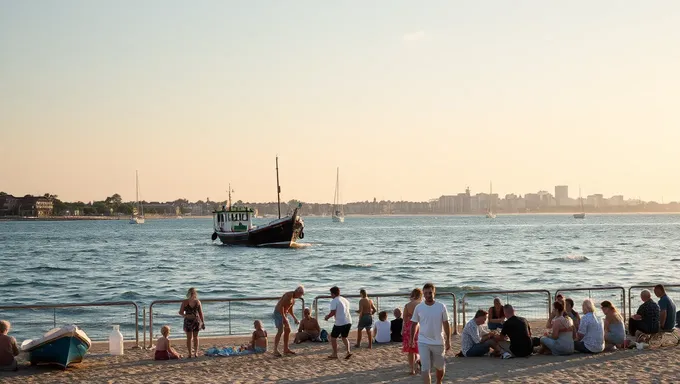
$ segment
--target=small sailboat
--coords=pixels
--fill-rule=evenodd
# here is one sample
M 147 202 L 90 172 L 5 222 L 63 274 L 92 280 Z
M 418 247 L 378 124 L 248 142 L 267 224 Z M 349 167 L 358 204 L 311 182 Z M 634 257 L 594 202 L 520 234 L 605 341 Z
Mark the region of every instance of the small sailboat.
M 334 198 L 332 217 L 332 222 L 343 223 L 344 221 L 344 212 L 343 207 L 340 201 L 339 173 L 339 168 L 337 168 L 336 180 L 336 184 Z
M 133 208 L 133 213 L 129 222 L 131 224 L 144 224 L 145 221 L 144 216 L 143 208 L 143 204 L 140 204 L 139 199 L 139 186 L 138 171 L 136 171 L 136 204 Z
M 581 196 L 581 189 L 579 186 L 579 198 L 581 211 L 582 212 L 573 214 L 573 217 L 576 219 L 584 219 L 586 215 L 585 212 L 584 207 L 583 200 Z
M 492 188 L 492 184 L 490 181 L 489 205 L 489 206 L 487 210 L 486 217 L 487 218 L 495 219 L 496 217 L 496 215 L 493 210 L 493 205 L 494 201 L 493 200 Z
M 32 365 L 41 364 L 52 364 L 60 366 L 65 370 L 70 364 L 82 362 L 85 355 L 91 346 L 91 341 L 84 331 L 79 328 L 75 325 L 68 325 L 61 328 L 55 328 L 49 331 L 39 339 L 31 340 L 25 340 L 21 346 L 21 350 L 28 354 L 28 359 Z

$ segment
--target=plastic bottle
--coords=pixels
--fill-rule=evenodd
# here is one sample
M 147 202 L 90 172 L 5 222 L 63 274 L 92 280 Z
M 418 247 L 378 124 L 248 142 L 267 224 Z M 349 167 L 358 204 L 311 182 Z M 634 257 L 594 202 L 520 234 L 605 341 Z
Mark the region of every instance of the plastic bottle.
M 119 329 L 119 325 L 113 325 L 113 330 L 109 337 L 109 353 L 114 356 L 119 356 L 124 354 L 124 339 L 122 334 Z

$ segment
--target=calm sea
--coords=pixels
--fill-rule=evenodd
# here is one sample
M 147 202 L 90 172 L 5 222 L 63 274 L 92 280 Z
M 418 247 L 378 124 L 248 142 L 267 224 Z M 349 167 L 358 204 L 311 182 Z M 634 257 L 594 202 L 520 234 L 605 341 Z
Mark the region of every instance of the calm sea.
M 155 299 L 183 299 L 188 287 L 197 287 L 200 298 L 262 296 L 277 296 L 301 283 L 307 287 L 307 306 L 316 295 L 326 295 L 332 285 L 339 285 L 344 293 L 355 294 L 361 287 L 373 292 L 407 292 L 427 281 L 433 281 L 441 291 L 455 292 L 460 300 L 465 291 L 500 289 L 548 289 L 552 292 L 559 288 L 581 286 L 625 286 L 663 282 L 680 282 L 680 215 L 590 215 L 583 221 L 564 215 L 499 216 L 494 220 L 478 217 L 348 217 L 344 224 L 332 223 L 330 218 L 306 218 L 304 246 L 296 249 L 276 249 L 227 247 L 211 241 L 212 223 L 211 219 L 149 220 L 142 226 L 129 225 L 126 221 L 23 222 L 0 222 L 0 244 L 2 305 L 112 301 L 133 301 L 139 304 L 140 314 Z M 134 320 L 131 307 L 75 308 L 60 310 L 0 310 L 0 317 L 13 322 L 13 334 L 19 339 L 37 337 L 57 324 L 77 323 L 94 338 L 105 337 L 112 324 L 121 324 L 127 338 L 132 337 Z M 255 318 L 263 318 L 266 328 L 273 328 L 269 318 L 274 302 L 205 304 L 207 333 L 247 332 Z M 154 306 L 155 335 L 160 324 L 170 324 L 176 337 L 182 332 L 177 303 Z M 405 299 L 381 299 L 381 308 L 388 309 L 405 304 Z M 522 298 L 540 315 L 541 296 Z M 327 301 L 320 301 L 321 314 L 326 313 Z M 477 305 L 488 307 L 490 297 Z

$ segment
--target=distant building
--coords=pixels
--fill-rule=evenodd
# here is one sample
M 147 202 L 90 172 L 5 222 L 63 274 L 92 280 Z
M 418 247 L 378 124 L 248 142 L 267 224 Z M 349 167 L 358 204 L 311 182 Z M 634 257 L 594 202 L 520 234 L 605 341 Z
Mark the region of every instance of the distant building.
M 535 193 L 527 193 L 529 194 L 525 194 L 526 205 L 526 209 L 531 210 L 537 210 L 540 208 L 541 204 L 541 197 L 539 194 Z
M 558 206 L 565 205 L 567 204 L 563 204 L 562 205 L 563 200 L 566 203 L 566 202 L 569 198 L 568 193 L 568 186 L 562 185 L 558 186 L 555 186 L 555 199 Z
M 439 198 L 439 205 L 438 205 L 440 214 L 441 213 L 447 214 L 451 214 L 455 213 L 455 196 L 451 195 L 444 195 Z
M 18 200 L 14 213 L 18 213 L 20 216 L 31 217 L 45 217 L 52 216 L 53 212 L 53 203 L 50 199 L 43 197 L 39 197 L 27 195 Z
M 588 195 L 586 200 L 586 204 L 595 208 L 599 208 L 604 206 L 604 198 L 602 194 L 594 194 L 592 195 Z
M 16 210 L 19 202 L 19 199 L 11 195 L 0 195 L 0 216 L 5 216 L 14 215 L 18 213 Z
M 622 195 L 615 195 L 608 199 L 608 205 L 611 206 L 618 207 L 623 206 L 625 205 L 624 198 Z

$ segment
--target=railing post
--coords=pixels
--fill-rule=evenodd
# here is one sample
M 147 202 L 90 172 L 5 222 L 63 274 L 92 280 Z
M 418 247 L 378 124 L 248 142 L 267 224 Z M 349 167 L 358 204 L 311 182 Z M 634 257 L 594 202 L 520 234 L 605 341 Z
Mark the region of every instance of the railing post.
M 153 311 L 152 309 L 154 302 L 152 302 L 149 307 L 149 343 L 148 347 L 149 349 L 153 348 Z
M 140 348 L 139 345 L 139 336 L 138 317 L 138 308 L 137 304 L 134 304 L 135 310 L 135 348 Z
M 146 309 L 144 306 L 143 309 L 143 346 L 146 347 Z
M 228 317 L 229 331 L 229 335 L 232 335 L 231 315 L 231 301 L 229 301 L 228 304 Z
M 380 298 L 378 295 L 376 298 L 376 309 L 379 314 L 380 311 Z
M 53 308 L 53 328 L 56 328 L 56 308 Z

